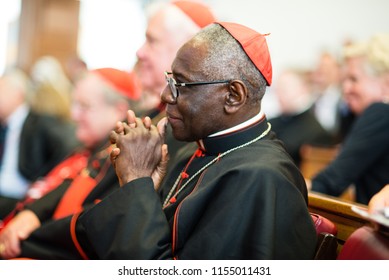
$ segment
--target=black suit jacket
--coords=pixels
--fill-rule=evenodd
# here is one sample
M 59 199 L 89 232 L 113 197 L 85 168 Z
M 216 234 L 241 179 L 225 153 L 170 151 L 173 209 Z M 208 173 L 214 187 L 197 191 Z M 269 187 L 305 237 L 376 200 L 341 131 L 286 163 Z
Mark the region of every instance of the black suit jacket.
M 269 120 L 272 125 L 272 130 L 276 133 L 278 138 L 282 140 L 288 153 L 290 154 L 294 161 L 299 166 L 301 163 L 301 158 L 300 149 L 305 144 L 331 146 L 335 144 L 335 142 L 331 135 L 324 129 L 316 119 L 312 111 L 311 110 L 307 110 L 301 113 L 293 115 L 287 115 L 285 114 Z
M 312 179 L 312 190 L 334 196 L 339 196 L 351 184 L 355 184 L 356 197 L 356 201 L 360 203 L 367 204 L 373 195 L 379 191 L 383 186 L 389 182 L 389 128 L 389 105 L 382 103 L 376 103 L 371 105 L 358 117 L 346 139 L 342 145 L 340 152 L 334 161 Z
M 19 169 L 22 175 L 27 179 L 34 182 L 37 178 L 44 176 L 54 167 L 66 157 L 72 151 L 79 145 L 75 137 L 74 128 L 72 124 L 64 122 L 54 117 L 44 115 L 40 115 L 36 113 L 30 112 L 27 117 L 23 126 L 21 134 L 19 152 Z

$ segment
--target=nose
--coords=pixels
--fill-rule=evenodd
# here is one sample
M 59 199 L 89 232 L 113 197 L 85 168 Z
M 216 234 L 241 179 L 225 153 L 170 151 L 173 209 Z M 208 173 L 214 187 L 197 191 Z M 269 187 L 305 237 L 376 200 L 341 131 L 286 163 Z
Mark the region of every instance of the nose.
M 166 85 L 164 89 L 162 90 L 161 95 L 161 100 L 163 103 L 174 104 L 176 103 L 176 101 L 173 96 L 170 89 L 169 85 Z
M 146 42 L 144 43 L 143 44 L 136 52 L 136 55 L 138 59 L 142 59 L 144 56 L 146 46 Z
M 144 51 L 143 50 L 145 46 L 145 44 L 143 44 L 136 52 L 136 56 L 138 59 L 142 59 L 144 55 L 143 56 Z

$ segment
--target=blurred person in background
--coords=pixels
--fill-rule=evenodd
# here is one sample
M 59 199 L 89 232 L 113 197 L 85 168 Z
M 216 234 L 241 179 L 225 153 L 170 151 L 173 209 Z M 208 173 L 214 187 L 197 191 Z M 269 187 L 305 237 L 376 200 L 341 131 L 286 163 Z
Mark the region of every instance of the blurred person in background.
M 283 141 L 286 149 L 298 166 L 300 165 L 301 157 L 300 152 L 301 148 L 304 144 L 319 145 L 333 145 L 331 135 L 325 130 L 317 120 L 311 109 L 314 100 L 312 95 L 312 91 L 309 80 L 308 73 L 301 70 L 289 69 L 282 71 L 275 83 L 273 91 L 276 96 L 279 103 L 281 114 L 274 118 L 269 119 L 273 129 L 279 139 Z
M 26 99 L 29 94 L 30 86 L 30 81 L 26 74 L 18 69 L 13 69 L 6 72 L 0 79 L 0 122 L 4 129 L 5 135 L 1 137 L 5 143 L 0 143 L 2 148 L 0 170 L 0 220 L 14 208 L 18 200 L 23 199 L 28 190 L 30 183 L 45 175 L 56 165 L 67 156 L 78 144 L 75 138 L 74 132 L 69 130 L 68 124 L 57 118 L 48 115 L 35 112 L 28 104 Z
M 60 62 L 54 57 L 50 56 L 43 56 L 36 61 L 33 65 L 30 73 L 32 84 L 32 93 L 29 97 L 29 101 L 33 110 L 41 114 L 45 114 L 57 117 L 66 121 L 70 121 L 70 92 L 72 88 L 72 85 L 70 81 L 67 77 Z
M 342 91 L 340 82 L 342 77 L 341 69 L 341 65 L 333 55 L 328 52 L 323 52 L 320 56 L 318 63 L 316 67 L 311 74 L 312 90 L 315 100 L 312 109 L 317 119 L 324 129 L 326 129 L 333 137 L 333 143 L 341 143 L 350 128 L 354 119 L 354 114 L 349 109 L 342 96 Z
M 142 91 L 140 99 L 134 110 L 140 116 L 149 116 L 155 125 L 165 114 L 165 104 L 161 102 L 160 96 L 162 91 L 166 85 L 166 80 L 163 74 L 166 71 L 170 71 L 172 62 L 180 46 L 197 33 L 202 28 L 210 24 L 216 20 L 211 8 L 200 1 L 178 0 L 179 1 L 161 2 L 155 2 L 148 6 L 146 11 L 148 20 L 146 32 L 146 40 L 136 53 L 137 59 L 134 70 L 138 78 Z M 185 143 L 177 140 L 173 137 L 169 126 L 166 135 L 166 140 L 169 145 L 169 154 L 172 159 L 176 153 Z
M 115 189 L 119 187 L 117 177 L 109 159 L 111 147 L 108 137 L 117 122 L 126 119 L 127 110 L 131 108 L 132 100 L 138 97 L 133 94 L 137 92 L 133 78 L 129 73 L 111 68 L 101 68 L 89 72 L 78 81 L 72 95 L 72 117 L 76 125 L 76 137 L 85 147 L 75 150 L 73 154 L 59 164 L 46 176 L 32 185 L 28 196 L 17 208 L 14 212 L 7 216 L 4 229 L 0 233 L 0 244 L 4 249 L 1 257 L 15 257 L 20 251 L 20 240 L 26 239 L 32 231 L 44 224 L 81 211 L 100 201 Z
M 136 53 L 137 59 L 135 70 L 139 77 L 142 89 L 142 94 L 140 102 L 140 113 L 144 113 L 152 118 L 164 111 L 164 104 L 161 103 L 160 95 L 166 84 L 166 81 L 163 74 L 166 71 L 170 71 L 171 64 L 180 46 L 189 39 L 202 28 L 216 20 L 210 8 L 200 1 L 178 0 L 180 1 L 162 2 L 155 2 L 148 6 L 146 13 L 147 19 L 146 40 Z
M 367 204 L 373 195 L 389 182 L 389 107 L 387 103 L 389 99 L 389 34 L 379 34 L 374 36 L 367 42 L 351 44 L 345 47 L 345 76 L 342 84 L 345 100 L 350 109 L 357 117 L 341 148 L 340 152 L 337 156 L 326 168 L 313 178 L 312 182 L 307 181 L 308 186 L 312 185 L 311 190 L 339 197 L 351 184 L 355 186 L 356 202 Z

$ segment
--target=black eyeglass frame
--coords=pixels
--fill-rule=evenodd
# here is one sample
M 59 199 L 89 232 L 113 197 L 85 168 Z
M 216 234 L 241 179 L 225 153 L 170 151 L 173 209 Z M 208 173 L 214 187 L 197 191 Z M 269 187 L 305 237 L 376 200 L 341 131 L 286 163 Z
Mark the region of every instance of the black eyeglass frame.
M 174 78 L 169 76 L 174 74 L 171 72 L 166 71 L 164 72 L 166 81 L 170 88 L 174 100 L 176 100 L 179 94 L 177 87 L 194 86 L 202 85 L 215 84 L 229 83 L 232 81 L 230 80 L 225 80 L 209 81 L 193 82 L 181 83 L 177 83 L 175 79 Z

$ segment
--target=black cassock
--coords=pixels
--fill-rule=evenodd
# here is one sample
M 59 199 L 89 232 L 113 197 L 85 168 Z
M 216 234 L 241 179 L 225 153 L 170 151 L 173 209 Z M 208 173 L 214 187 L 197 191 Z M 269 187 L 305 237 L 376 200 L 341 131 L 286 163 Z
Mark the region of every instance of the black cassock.
M 158 194 L 154 190 L 151 178 L 140 178 L 128 183 L 91 209 L 80 215 L 63 219 L 49 226 L 51 235 L 41 235 L 38 229 L 23 245 L 24 256 L 35 258 L 78 258 L 85 257 L 93 259 L 286 259 L 313 259 L 316 243 L 316 232 L 310 215 L 307 208 L 307 191 L 303 177 L 273 133 L 268 133 L 265 137 L 246 146 L 237 149 L 220 158 L 197 175 L 196 173 L 222 153 L 246 143 L 260 136 L 268 127 L 266 120 L 262 121 L 242 130 L 226 135 L 208 138 L 203 140 L 205 151 L 197 151 L 193 156 L 193 149 L 182 149 L 176 158 L 176 163 L 165 179 Z M 163 204 L 169 192 L 179 176 L 182 179 L 177 189 L 190 181 L 164 209 Z M 57 246 L 59 238 L 62 244 Z M 49 256 L 43 252 L 51 252 Z

